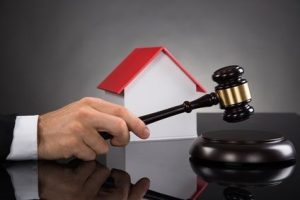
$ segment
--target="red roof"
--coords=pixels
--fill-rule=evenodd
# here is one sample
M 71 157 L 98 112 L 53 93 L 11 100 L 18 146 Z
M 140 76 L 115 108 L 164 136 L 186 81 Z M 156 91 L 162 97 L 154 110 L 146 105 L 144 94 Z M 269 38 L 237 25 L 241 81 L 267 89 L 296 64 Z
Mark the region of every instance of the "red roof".
M 147 47 L 145 48 L 137 48 L 132 51 L 102 82 L 98 85 L 98 88 L 118 94 L 120 94 L 126 87 L 157 55 L 161 52 L 165 53 L 182 71 L 196 86 L 196 91 L 201 92 L 207 92 L 202 85 L 187 71 L 179 61 L 175 59 L 175 58 L 166 48 L 162 47 Z

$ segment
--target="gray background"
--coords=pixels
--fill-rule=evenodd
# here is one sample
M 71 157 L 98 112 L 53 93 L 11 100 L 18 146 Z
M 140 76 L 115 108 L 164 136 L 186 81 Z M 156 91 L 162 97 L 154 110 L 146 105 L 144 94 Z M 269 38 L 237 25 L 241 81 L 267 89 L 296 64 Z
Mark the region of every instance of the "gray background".
M 101 92 L 96 87 L 134 47 L 165 45 L 184 65 L 209 91 L 213 89 L 215 84 L 211 79 L 211 74 L 218 68 L 232 64 L 239 64 L 244 66 L 246 72 L 245 77 L 249 82 L 254 100 L 253 104 L 258 112 L 300 112 L 299 84 L 300 30 L 300 0 L 294 0 L 243 0 L 209 1 L 196 0 L 192 1 L 184 0 L 127 0 L 91 1 L 87 0 L 77 1 L 46 1 L 42 0 L 32 1 L 24 1 L 0 0 L 0 113 L 9 113 L 16 112 L 25 114 L 44 113 L 86 96 L 100 96 Z

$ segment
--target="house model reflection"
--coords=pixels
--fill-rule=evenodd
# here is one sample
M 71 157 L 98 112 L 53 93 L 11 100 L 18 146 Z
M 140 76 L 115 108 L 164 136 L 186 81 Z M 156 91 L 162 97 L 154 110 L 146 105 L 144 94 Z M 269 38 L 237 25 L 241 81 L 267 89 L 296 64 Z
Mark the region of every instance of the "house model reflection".
M 135 48 L 97 87 L 105 91 L 103 99 L 125 106 L 127 108 L 137 116 L 140 116 L 178 105 L 187 100 L 194 100 L 200 96 L 199 92 L 205 92 L 205 90 L 201 85 L 183 66 L 165 47 L 147 47 L 145 48 Z M 162 120 L 148 125 L 151 134 L 149 139 L 152 140 L 190 138 L 197 136 L 196 129 L 196 115 L 194 112 L 187 114 L 186 113 Z M 137 141 L 140 139 L 133 134 L 131 134 L 131 141 Z

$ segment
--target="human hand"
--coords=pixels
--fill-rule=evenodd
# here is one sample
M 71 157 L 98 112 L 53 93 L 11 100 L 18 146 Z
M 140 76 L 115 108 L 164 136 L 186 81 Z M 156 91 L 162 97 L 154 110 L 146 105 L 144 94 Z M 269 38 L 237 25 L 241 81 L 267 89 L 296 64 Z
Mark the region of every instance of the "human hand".
M 63 165 L 53 162 L 47 162 L 43 161 L 38 163 L 39 193 L 40 199 L 55 200 L 59 199 L 70 200 L 98 200 L 102 199 L 109 200 L 121 199 L 128 200 L 137 200 L 142 199 L 149 187 L 150 182 L 149 179 L 145 178 L 140 179 L 135 185 L 131 184 L 130 176 L 126 172 L 119 170 L 110 170 L 104 166 L 94 161 L 86 162 L 82 162 L 75 166 Z M 108 179 L 113 179 L 113 187 L 107 187 L 104 186 Z
M 111 145 L 116 146 L 125 146 L 129 141 L 129 131 L 133 132 L 140 138 L 145 139 L 149 137 L 149 130 L 144 123 L 144 122 L 135 116 L 122 106 L 111 103 L 98 98 L 86 97 L 80 100 L 55 111 L 39 116 L 38 131 L 38 159 L 52 159 L 69 158 L 73 156 L 83 160 L 94 160 L 96 155 L 108 153 L 109 148 L 108 143 L 100 136 L 99 132 L 104 131 L 110 133 L 113 137 L 110 141 Z

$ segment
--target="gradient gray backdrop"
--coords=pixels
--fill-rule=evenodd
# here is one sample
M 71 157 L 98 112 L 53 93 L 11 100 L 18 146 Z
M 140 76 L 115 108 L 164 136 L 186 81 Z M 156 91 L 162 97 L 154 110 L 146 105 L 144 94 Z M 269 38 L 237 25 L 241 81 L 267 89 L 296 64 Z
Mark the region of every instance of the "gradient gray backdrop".
M 167 47 L 184 65 L 209 91 L 213 89 L 215 84 L 211 79 L 211 75 L 215 69 L 232 64 L 244 65 L 246 72 L 245 76 L 250 83 L 254 99 L 253 104 L 258 112 L 295 112 L 300 113 L 299 76 L 300 38 L 300 0 L 221 0 L 217 1 L 209 0 L 205 1 L 199 0 L 123 0 L 91 1 L 87 0 L 51 1 L 38 0 L 34 1 L 27 1 L 0 0 L 0 113 L 9 113 L 16 112 L 25 114 L 42 113 L 52 110 L 85 96 L 100 96 L 101 92 L 95 88 L 101 80 L 135 47 L 163 45 Z

